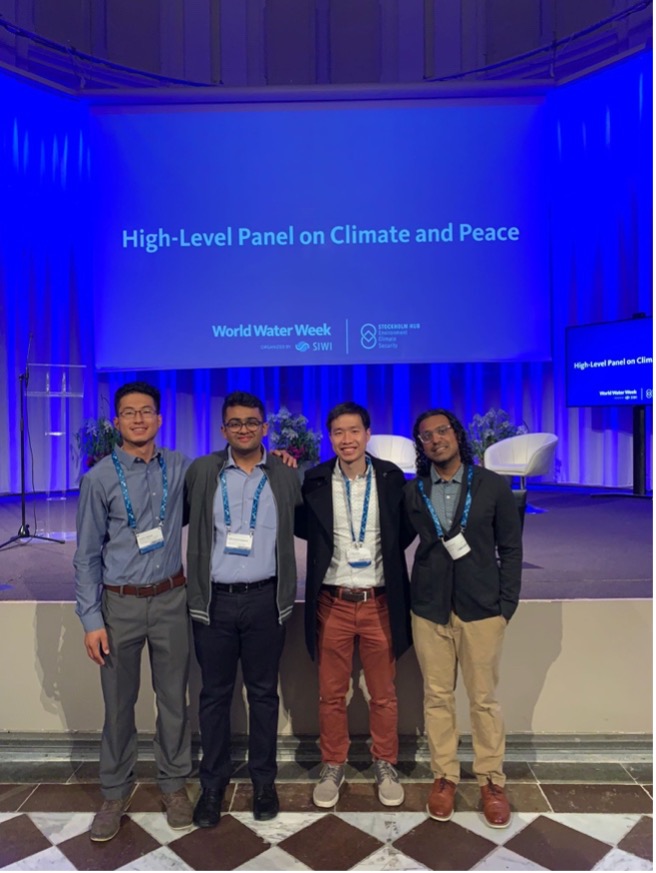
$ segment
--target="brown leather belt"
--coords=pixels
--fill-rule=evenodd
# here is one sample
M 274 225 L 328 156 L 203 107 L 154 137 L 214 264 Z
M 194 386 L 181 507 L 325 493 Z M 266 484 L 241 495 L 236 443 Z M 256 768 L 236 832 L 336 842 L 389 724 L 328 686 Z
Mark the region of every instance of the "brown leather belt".
M 130 595 L 140 597 L 153 597 L 171 590 L 185 585 L 186 579 L 181 569 L 178 574 L 174 575 L 155 583 L 140 586 L 128 585 L 115 586 L 107 585 L 104 586 L 106 590 L 123 595 Z
M 384 587 L 354 588 L 349 588 L 341 586 L 327 585 L 322 585 L 322 590 L 327 592 L 335 598 L 351 602 L 363 602 L 384 595 L 386 592 Z

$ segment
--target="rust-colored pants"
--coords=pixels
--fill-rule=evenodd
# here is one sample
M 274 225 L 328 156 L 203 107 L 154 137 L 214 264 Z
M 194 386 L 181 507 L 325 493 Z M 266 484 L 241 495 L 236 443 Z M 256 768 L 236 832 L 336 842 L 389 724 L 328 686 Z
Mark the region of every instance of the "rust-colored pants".
M 318 604 L 318 652 L 320 746 L 323 763 L 341 764 L 346 761 L 350 742 L 349 735 L 346 699 L 351 679 L 355 639 L 359 640 L 359 652 L 369 696 L 369 715 L 373 757 L 396 764 L 398 756 L 398 711 L 395 684 L 396 661 L 393 654 L 386 594 L 358 603 L 334 598 L 325 591 L 320 593 Z

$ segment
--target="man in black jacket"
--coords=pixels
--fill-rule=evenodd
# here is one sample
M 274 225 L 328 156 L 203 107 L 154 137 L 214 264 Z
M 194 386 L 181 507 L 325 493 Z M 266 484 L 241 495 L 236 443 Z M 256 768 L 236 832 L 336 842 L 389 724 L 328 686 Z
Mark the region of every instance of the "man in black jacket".
M 332 408 L 326 421 L 336 458 L 307 471 L 303 485 L 308 540 L 305 612 L 306 643 L 311 656 L 318 658 L 320 746 L 324 766 L 312 800 L 320 808 L 330 808 L 338 801 L 349 745 L 346 698 L 351 677 L 354 646 L 357 637 L 368 691 L 372 748 L 379 800 L 386 806 L 399 806 L 405 798 L 395 767 L 398 754 L 398 716 L 395 684 L 395 661 L 411 644 L 407 569 L 403 551 L 412 535 L 403 540 L 401 520 L 405 477 L 397 465 L 371 457 L 365 451 L 370 435 L 370 418 L 366 409 L 351 401 Z
M 520 518 L 510 489 L 502 476 L 474 465 L 463 426 L 453 414 L 440 408 L 420 414 L 413 429 L 418 458 L 418 478 L 406 486 L 406 507 L 409 519 L 420 538 L 411 577 L 412 627 L 415 648 L 423 677 L 425 725 L 435 780 L 428 802 L 428 815 L 439 821 L 448 821 L 453 815 L 455 793 L 460 774 L 457 756 L 458 737 L 455 718 L 455 688 L 458 669 L 462 672 L 470 703 L 475 775 L 480 785 L 485 818 L 490 827 L 507 827 L 510 822 L 510 809 L 504 790 L 503 760 L 505 748 L 505 730 L 496 694 L 499 664 L 506 625 L 516 610 L 520 592 L 522 553 Z

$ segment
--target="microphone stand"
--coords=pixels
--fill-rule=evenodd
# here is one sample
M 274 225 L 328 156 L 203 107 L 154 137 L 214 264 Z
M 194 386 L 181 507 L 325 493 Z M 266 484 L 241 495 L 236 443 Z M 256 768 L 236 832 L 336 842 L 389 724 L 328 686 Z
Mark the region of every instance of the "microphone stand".
M 20 462 L 21 484 L 21 525 L 17 534 L 0 544 L 0 550 L 16 542 L 35 539 L 53 543 L 64 544 L 64 540 L 52 538 L 37 534 L 31 534 L 26 519 L 26 494 L 25 471 L 25 424 L 24 413 L 26 389 L 29 378 L 29 368 L 26 360 L 26 367 L 25 372 L 19 375 L 20 395 Z

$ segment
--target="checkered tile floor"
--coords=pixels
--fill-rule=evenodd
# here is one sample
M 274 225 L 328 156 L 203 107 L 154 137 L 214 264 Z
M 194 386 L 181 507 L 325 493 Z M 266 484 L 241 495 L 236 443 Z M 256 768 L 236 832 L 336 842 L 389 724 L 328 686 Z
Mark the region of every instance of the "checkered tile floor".
M 312 780 L 278 782 L 282 813 L 273 822 L 255 823 L 250 812 L 251 793 L 248 781 L 236 780 L 228 790 L 219 827 L 209 830 L 171 831 L 166 824 L 153 781 L 140 782 L 118 836 L 105 844 L 91 843 L 87 833 L 101 797 L 97 783 L 75 780 L 75 773 L 83 775 L 88 765 L 76 768 L 67 783 L 7 781 L 7 773 L 17 773 L 16 765 L 0 764 L 0 860 L 1 870 L 353 870 L 652 870 L 652 794 L 650 765 L 512 764 L 507 791 L 514 812 L 511 826 L 503 830 L 488 829 L 479 810 L 479 791 L 474 781 L 464 779 L 457 793 L 457 813 L 449 824 L 434 823 L 424 813 L 430 779 L 405 779 L 406 803 L 398 810 L 386 810 L 378 804 L 369 771 L 352 771 L 334 812 L 318 812 L 311 803 Z M 191 783 L 190 792 L 196 796 L 199 784 Z

